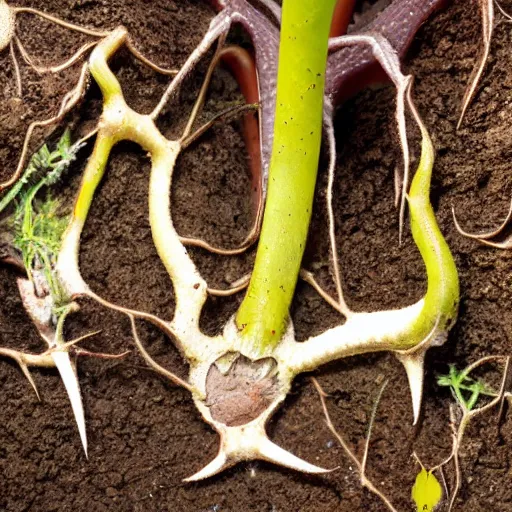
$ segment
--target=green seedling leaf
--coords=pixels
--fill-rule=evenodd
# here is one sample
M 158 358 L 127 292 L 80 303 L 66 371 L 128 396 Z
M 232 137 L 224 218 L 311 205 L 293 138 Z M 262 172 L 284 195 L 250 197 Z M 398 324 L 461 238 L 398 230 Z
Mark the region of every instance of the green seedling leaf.
M 474 408 L 481 395 L 488 396 L 496 396 L 496 392 L 483 382 L 472 378 L 468 376 L 468 370 L 463 370 L 459 371 L 454 365 L 450 365 L 449 374 L 437 376 L 437 384 L 442 387 L 450 387 L 453 396 L 463 409 L 470 411 Z M 466 395 L 470 394 L 468 399 Z
M 67 155 L 71 147 L 71 134 L 69 129 L 66 129 L 57 144 L 57 149 L 59 153 L 62 157 L 63 158 Z
M 412 498 L 416 505 L 418 512 L 432 512 L 442 499 L 442 489 L 440 484 L 432 472 L 422 468 L 420 472 L 417 476 L 412 491 Z
M 58 182 L 62 175 L 68 168 L 75 158 L 78 151 L 84 145 L 80 141 L 72 146 L 70 131 L 66 129 L 58 142 L 54 151 L 50 151 L 46 144 L 41 147 L 32 157 L 27 167 L 20 178 L 16 183 L 0 200 L 0 213 L 6 209 L 16 198 L 21 202 L 32 193 L 33 198 L 41 188 L 45 186 L 51 186 Z

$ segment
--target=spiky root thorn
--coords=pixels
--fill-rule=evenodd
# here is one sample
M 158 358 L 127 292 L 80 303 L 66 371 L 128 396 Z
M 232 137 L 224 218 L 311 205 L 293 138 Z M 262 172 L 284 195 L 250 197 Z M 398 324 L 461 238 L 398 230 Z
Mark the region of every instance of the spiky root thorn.
M 0 347 L 0 356 L 8 357 L 16 361 L 33 388 L 40 401 L 40 396 L 29 369 L 34 367 L 57 368 L 67 392 L 71 405 L 85 454 L 87 458 L 87 443 L 85 419 L 82 400 L 76 367 L 75 356 L 82 355 L 101 358 L 117 359 L 125 356 L 128 352 L 113 355 L 100 353 L 94 353 L 80 348 L 75 345 L 90 337 L 97 335 L 102 331 L 89 333 L 70 341 L 64 341 L 63 332 L 64 321 L 67 315 L 78 310 L 78 306 L 75 302 L 68 304 L 66 311 L 62 313 L 55 326 L 53 319 L 53 300 L 50 294 L 39 297 L 32 282 L 20 277 L 17 282 L 24 307 L 32 320 L 41 337 L 48 346 L 47 350 L 40 354 L 33 354 Z
M 424 375 L 424 368 L 425 350 L 409 354 L 398 353 L 396 354 L 397 358 L 403 365 L 407 375 L 412 400 L 413 416 L 413 426 L 417 423 L 420 415 L 423 391 Z
M 85 454 L 87 458 L 87 444 L 85 420 L 83 406 L 78 378 L 76 370 L 76 364 L 70 355 L 84 355 L 101 358 L 117 359 L 125 356 L 130 352 L 125 352 L 121 354 L 109 354 L 95 353 L 72 347 L 72 345 L 96 333 L 92 333 L 66 343 L 64 346 L 51 348 L 40 354 L 33 354 L 0 347 L 0 356 L 6 357 L 12 359 L 17 362 L 20 368 L 34 390 L 38 399 L 41 400 L 39 392 L 29 369 L 34 367 L 47 368 L 57 368 L 66 389 L 71 405 Z
M 395 354 L 397 358 L 403 365 L 407 375 L 412 400 L 413 416 L 414 420 L 413 425 L 417 424 L 420 414 L 423 394 L 424 372 L 424 363 L 426 352 L 430 347 L 443 345 L 447 337 L 447 331 L 438 331 L 439 318 L 431 332 L 425 339 L 416 346 L 411 349 L 402 351 L 396 351 Z
M 328 472 L 332 470 L 322 468 L 309 463 L 288 452 L 271 441 L 268 437 L 265 430 L 265 417 L 261 417 L 248 424 L 236 427 L 217 426 L 221 439 L 220 449 L 215 459 L 198 472 L 183 481 L 190 482 L 196 481 L 211 477 L 236 464 L 241 461 L 262 460 L 281 466 L 307 473 L 319 474 Z
M 217 431 L 220 437 L 220 445 L 218 455 L 201 470 L 184 480 L 188 482 L 209 478 L 242 461 L 262 460 L 281 466 L 303 472 L 319 474 L 330 471 L 307 462 L 278 446 L 268 438 L 265 427 L 267 422 L 287 396 L 293 375 L 286 371 L 281 371 L 275 359 L 268 357 L 254 360 L 230 349 L 211 353 L 208 361 L 191 369 L 190 382 L 202 393 L 194 395 L 196 405 L 206 421 Z M 225 340 L 229 340 L 231 336 L 237 336 L 238 332 L 234 320 L 229 323 L 224 332 Z M 286 334 L 293 336 L 291 328 Z

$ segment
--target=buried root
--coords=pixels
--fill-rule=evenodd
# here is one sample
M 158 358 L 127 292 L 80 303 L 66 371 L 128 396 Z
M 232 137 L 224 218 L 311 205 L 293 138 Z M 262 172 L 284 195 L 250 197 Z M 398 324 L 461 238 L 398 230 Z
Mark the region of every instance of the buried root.
M 328 470 L 305 461 L 276 445 L 267 436 L 266 423 L 285 399 L 296 376 L 316 369 L 332 361 L 358 354 L 389 350 L 397 356 L 407 372 L 412 399 L 413 421 L 418 422 L 422 400 L 424 355 L 429 348 L 443 343 L 456 318 L 459 298 L 457 272 L 449 249 L 437 225 L 429 198 L 434 151 L 427 129 L 416 110 L 411 95 L 412 77 L 401 74 L 399 55 L 383 34 L 365 34 L 336 39 L 331 56 L 355 46 L 367 47 L 374 59 L 382 64 L 397 88 L 397 121 L 402 142 L 406 141 L 405 110 L 409 110 L 421 132 L 422 150 L 419 165 L 408 192 L 408 150 L 403 143 L 405 166 L 401 199 L 401 220 L 406 203 L 409 207 L 413 237 L 425 264 L 428 285 L 426 295 L 416 303 L 400 309 L 371 312 L 353 312 L 345 303 L 335 256 L 337 298 L 333 299 L 319 287 L 311 273 L 303 270 L 302 275 L 339 313 L 344 323 L 300 343 L 296 341 L 292 320 L 288 317 L 289 303 L 280 303 L 282 315 L 271 328 L 263 329 L 261 338 L 249 334 L 268 317 L 249 302 L 258 296 L 254 289 L 263 282 L 258 258 L 248 284 L 249 289 L 239 310 L 226 324 L 222 333 L 216 336 L 206 336 L 199 327 L 201 312 L 209 294 L 220 294 L 208 286 L 185 248 L 185 243 L 198 245 L 221 254 L 234 253 L 199 241 L 181 238 L 173 225 L 170 192 L 175 165 L 180 153 L 201 136 L 213 121 L 193 132 L 195 121 L 202 107 L 213 68 L 222 57 L 230 54 L 222 47 L 231 22 L 247 23 L 254 10 L 242 0 L 232 0 L 212 22 L 208 34 L 170 83 L 161 100 L 149 115 L 139 114 L 126 103 L 120 83 L 107 63 L 122 45 L 131 45 L 127 30 L 121 26 L 100 37 L 83 67 L 83 76 L 90 74 L 103 94 L 103 110 L 95 134 L 95 145 L 87 164 L 71 215 L 48 268 L 58 284 L 67 309 L 60 309 L 41 325 L 56 330 L 50 337 L 49 350 L 55 351 L 39 355 L 55 360 L 55 352 L 76 353 L 78 340 L 66 342 L 59 337 L 68 314 L 72 313 L 81 297 L 88 297 L 129 317 L 135 343 L 147 363 L 160 374 L 188 390 L 203 418 L 219 433 L 220 445 L 216 458 L 187 480 L 194 481 L 210 477 L 239 462 L 260 459 L 303 472 L 322 473 Z M 149 184 L 149 218 L 154 245 L 173 285 L 176 307 L 170 320 L 109 302 L 95 294 L 83 279 L 79 267 L 80 239 L 95 193 L 107 169 L 111 149 L 120 141 L 132 141 L 147 152 L 151 160 Z M 267 179 L 266 168 L 272 169 L 267 141 L 272 139 L 270 107 L 276 98 L 265 98 L 265 88 L 275 86 L 275 75 L 264 81 L 260 73 L 260 103 L 239 106 L 219 115 L 215 121 L 259 109 L 262 132 L 260 171 L 251 171 L 260 188 L 256 187 L 255 203 L 255 223 L 244 244 L 233 251 L 244 251 L 258 236 L 265 237 L 265 220 L 261 220 L 263 198 L 268 199 L 265 208 L 276 207 L 271 180 Z M 166 139 L 155 123 L 169 99 L 175 95 L 184 78 L 216 40 L 218 46 L 184 132 L 177 140 Z M 136 329 L 136 321 L 150 321 L 168 336 L 190 366 L 188 378 L 181 379 L 154 361 L 146 351 Z M 320 68 L 308 90 L 317 104 L 318 124 L 315 134 L 320 152 L 324 78 L 325 74 Z M 391 511 L 395 509 L 365 477 L 368 442 L 362 463 L 356 460 L 362 483 L 383 500 Z M 68 110 L 85 91 L 85 83 L 63 102 L 61 113 Z M 18 362 L 28 378 L 29 354 L 8 354 Z M 305 215 L 299 223 L 303 233 L 302 252 L 310 219 Z M 330 215 L 331 251 L 336 255 L 334 220 Z M 297 274 L 284 289 L 291 302 Z M 269 43 L 275 44 L 277 29 L 265 32 Z M 233 283 L 233 294 L 244 289 L 247 281 Z M 17 183 L 23 172 L 18 170 L 8 184 Z M 298 275 L 302 253 L 297 250 Z M 277 273 L 277 268 L 271 268 L 264 277 Z M 69 362 L 71 370 L 78 388 L 75 369 Z M 29 297 L 36 295 L 32 282 Z M 309 49 L 314 58 L 322 54 Z M 314 179 L 306 183 L 314 190 Z M 305 136 L 315 133 L 309 127 Z M 236 6 L 245 8 L 243 16 Z M 325 54 L 328 46 L 326 33 Z M 60 308 L 61 303 L 51 299 Z
M 93 152 L 87 165 L 72 217 L 63 238 L 56 269 L 63 286 L 71 297 L 89 296 L 105 305 L 130 316 L 137 346 L 144 349 L 135 329 L 135 319 L 150 321 L 169 335 L 190 365 L 189 377 L 185 382 L 160 366 L 143 350 L 143 356 L 155 370 L 191 391 L 195 403 L 206 421 L 220 434 L 220 446 L 217 458 L 187 480 L 197 480 L 209 477 L 241 461 L 261 459 L 301 471 L 318 473 L 327 471 L 296 457 L 268 440 L 265 424 L 285 398 L 296 375 L 316 368 L 330 361 L 358 353 L 386 350 L 396 351 L 408 373 L 413 399 L 415 421 L 419 415 L 423 378 L 423 354 L 431 346 L 441 343 L 453 323 L 458 294 L 456 275 L 454 281 L 451 259 L 444 245 L 436 253 L 436 258 L 425 257 L 428 274 L 431 267 L 442 268 L 446 275 L 440 289 L 432 288 L 434 282 L 429 279 L 430 294 L 435 295 L 435 308 L 426 318 L 423 312 L 430 299 L 430 295 L 411 306 L 398 310 L 364 313 L 351 312 L 344 324 L 302 343 L 295 342 L 291 320 L 277 346 L 258 351 L 250 348 L 244 341 L 234 317 L 228 322 L 222 335 L 208 337 L 199 330 L 199 318 L 208 294 L 208 286 L 195 267 L 173 226 L 169 193 L 176 159 L 190 138 L 188 132 L 174 142 L 164 138 L 154 124 L 155 114 L 141 115 L 132 110 L 124 101 L 120 84 L 108 68 L 107 60 L 126 39 L 126 31 L 119 28 L 97 45 L 91 56 L 89 67 L 104 96 L 104 108 Z M 157 251 L 173 283 L 176 299 L 175 313 L 170 321 L 109 303 L 93 293 L 81 277 L 78 264 L 80 237 L 95 191 L 105 171 L 110 151 L 114 144 L 125 139 L 138 143 L 150 154 L 152 163 L 149 198 L 150 224 Z M 414 236 L 424 236 L 421 225 L 433 222 L 428 196 L 433 154 L 427 133 L 412 104 L 408 83 L 406 99 L 421 128 L 424 139 L 422 160 L 409 195 L 412 217 L 419 224 Z M 427 230 L 436 237 L 434 244 L 445 244 L 436 228 Z M 176 78 L 168 89 L 170 98 L 180 81 Z M 244 111 L 240 107 L 231 114 Z

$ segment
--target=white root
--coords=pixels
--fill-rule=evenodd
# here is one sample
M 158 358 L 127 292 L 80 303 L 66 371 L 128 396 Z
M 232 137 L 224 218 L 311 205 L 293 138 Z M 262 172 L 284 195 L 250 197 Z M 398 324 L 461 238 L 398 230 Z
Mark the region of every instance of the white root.
M 0 0 L 0 52 L 6 48 L 11 42 L 12 38 L 14 34 L 15 24 L 15 14 L 13 10 L 9 7 L 5 0 Z
M 415 366 L 415 373 L 420 368 L 422 377 L 422 353 L 435 342 L 433 335 L 412 350 L 409 335 L 423 313 L 424 299 L 403 309 L 368 313 L 352 313 L 344 303 L 339 275 L 336 282 L 338 292 L 337 309 L 347 316 L 346 324 L 329 330 L 302 343 L 296 343 L 291 320 L 279 345 L 262 355 L 276 364 L 275 381 L 272 398 L 262 413 L 240 425 L 230 426 L 213 416 L 207 398 L 207 382 L 209 371 L 219 360 L 232 354 L 245 356 L 241 337 L 233 317 L 227 324 L 222 335 L 211 337 L 201 332 L 199 321 L 207 296 L 207 286 L 175 230 L 171 214 L 170 191 L 175 163 L 182 149 L 186 146 L 195 116 L 201 107 L 202 94 L 198 100 L 184 134 L 179 140 L 167 140 L 158 129 L 154 121 L 185 75 L 214 41 L 223 38 L 232 20 L 221 16 L 175 78 L 151 114 L 141 115 L 130 108 L 123 99 L 120 85 L 108 66 L 107 59 L 127 38 L 126 30 L 119 27 L 96 45 L 88 65 L 103 91 L 110 95 L 100 121 L 95 148 L 85 171 L 83 185 L 75 209 L 75 214 L 64 237 L 57 265 L 57 272 L 70 295 L 86 295 L 111 308 L 126 314 L 130 319 L 136 344 L 149 365 L 173 381 L 191 391 L 196 404 L 206 421 L 219 433 L 221 440 L 219 454 L 214 461 L 189 479 L 194 480 L 208 477 L 242 460 L 262 459 L 304 472 L 322 472 L 327 471 L 302 460 L 270 442 L 265 430 L 266 423 L 288 394 L 292 381 L 297 374 L 315 369 L 328 362 L 355 354 L 385 350 L 402 351 L 402 358 L 415 357 L 421 362 Z M 169 321 L 114 305 L 96 296 L 80 276 L 79 263 L 80 236 L 85 223 L 90 203 L 107 164 L 108 156 L 114 144 L 122 140 L 132 140 L 150 153 L 152 165 L 149 189 L 150 225 L 155 246 L 173 284 L 176 306 L 173 318 Z M 185 381 L 158 365 L 146 352 L 136 332 L 135 318 L 142 318 L 153 322 L 173 338 L 174 343 L 190 364 L 189 379 Z M 397 119 L 405 160 L 403 202 L 408 182 L 408 149 L 405 134 L 405 100 L 410 87 L 410 77 L 402 75 L 388 42 L 378 36 L 366 35 L 339 40 L 340 45 L 369 44 L 383 66 L 394 79 L 397 90 Z M 411 391 L 417 404 L 421 398 L 421 386 Z M 66 363 L 62 375 L 71 375 L 72 366 Z M 69 386 L 70 395 L 77 396 L 77 389 Z M 414 414 L 417 419 L 419 406 L 414 405 Z

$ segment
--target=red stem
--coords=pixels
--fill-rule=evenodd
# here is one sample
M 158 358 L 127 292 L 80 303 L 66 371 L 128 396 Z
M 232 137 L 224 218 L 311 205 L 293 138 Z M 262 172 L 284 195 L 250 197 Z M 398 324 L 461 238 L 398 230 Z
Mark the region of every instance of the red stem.
M 346 34 L 349 25 L 351 20 L 353 11 L 355 6 L 355 0 L 338 0 L 334 11 L 329 37 L 337 37 Z
M 225 66 L 226 65 L 236 80 L 245 99 L 246 103 L 250 104 L 259 102 L 259 96 L 258 79 L 255 62 L 253 56 L 246 50 L 237 46 L 229 46 L 221 50 L 219 58 Z M 259 126 L 257 119 L 252 112 L 244 115 L 244 137 L 246 148 L 248 154 L 251 178 L 251 185 L 253 205 L 256 218 L 259 222 L 261 216 L 262 202 L 262 165 Z

